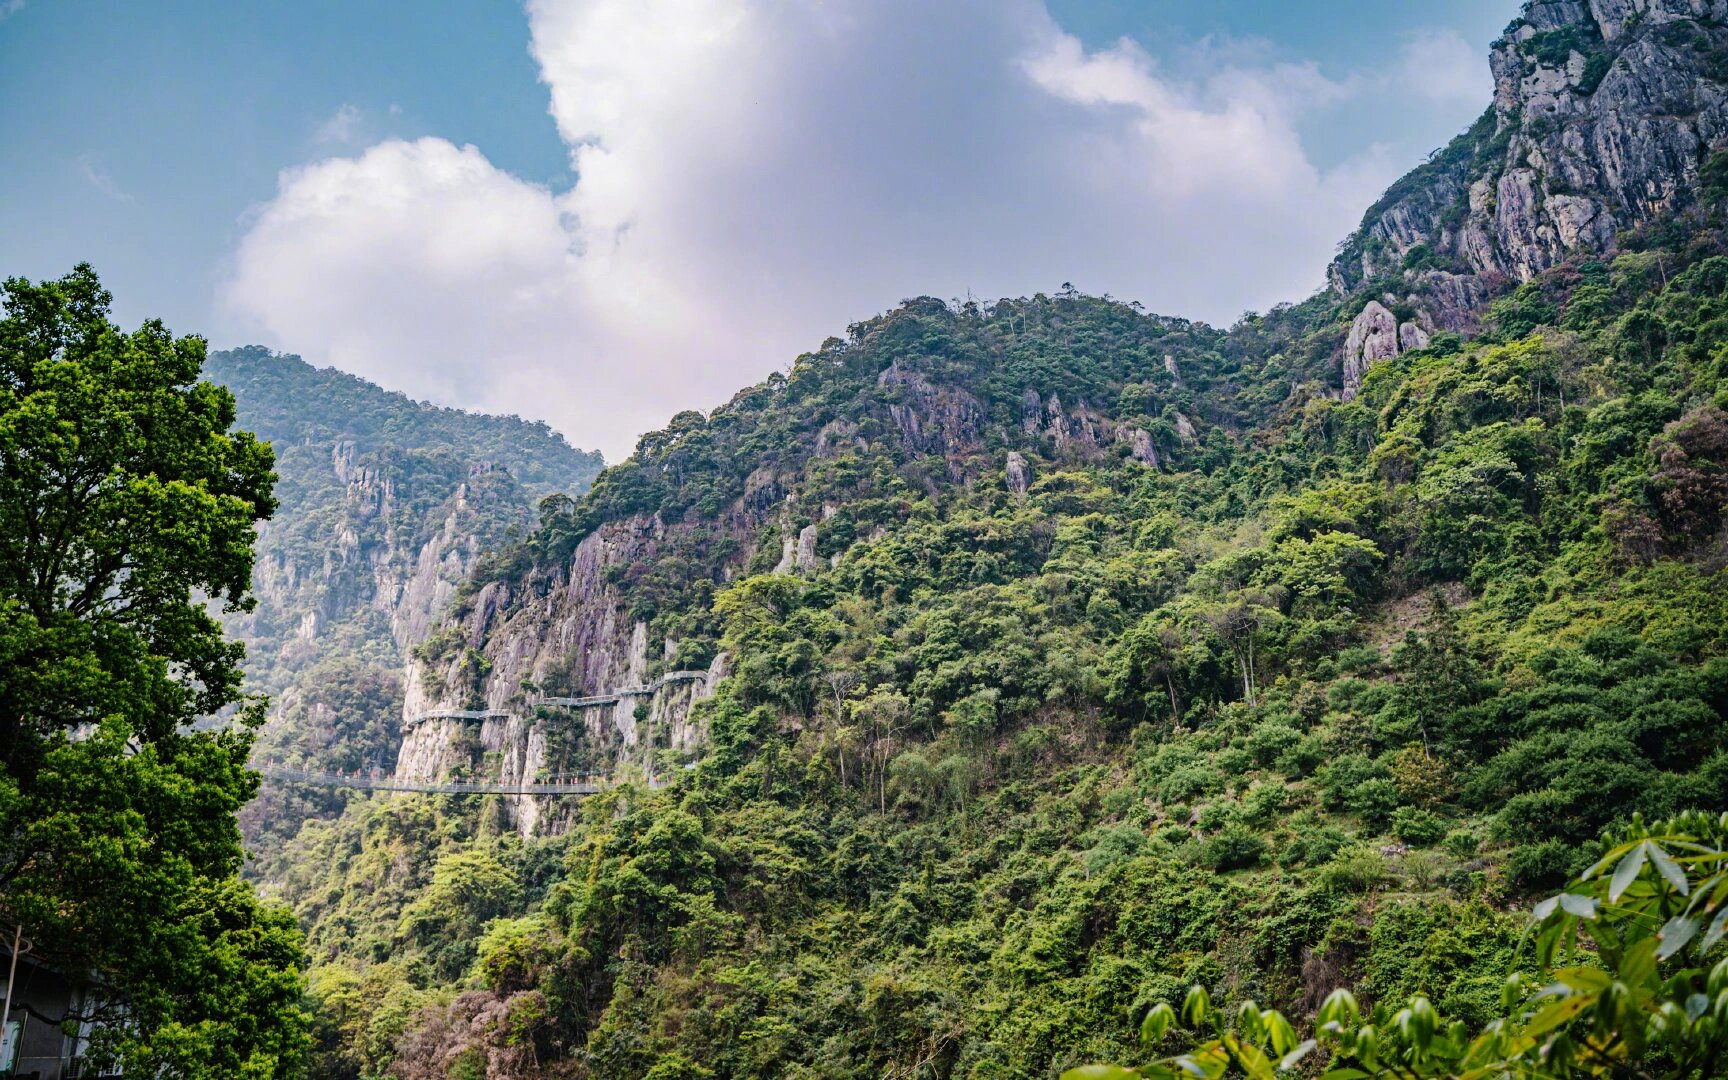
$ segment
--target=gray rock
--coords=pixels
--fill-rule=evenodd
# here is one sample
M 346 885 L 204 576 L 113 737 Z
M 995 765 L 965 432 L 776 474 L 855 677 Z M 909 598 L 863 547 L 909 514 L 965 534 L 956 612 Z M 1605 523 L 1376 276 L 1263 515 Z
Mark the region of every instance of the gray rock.
M 1343 351 L 1343 400 L 1350 401 L 1359 391 L 1364 375 L 1373 364 L 1395 356 L 1399 353 L 1397 320 L 1393 313 L 1377 301 L 1370 301 L 1353 321 Z
M 1402 273 L 1442 328 L 1470 330 L 1485 300 L 1511 282 L 1525 281 L 1573 254 L 1610 251 L 1617 232 L 1693 203 L 1700 165 L 1728 134 L 1728 86 L 1712 57 L 1728 48 L 1728 0 L 1532 0 L 1492 48 L 1490 61 L 1495 83 L 1494 106 L 1481 124 L 1398 184 L 1345 246 L 1327 274 L 1334 290 L 1346 295 L 1367 282 Z M 1421 244 L 1434 256 L 1405 271 L 1406 255 Z M 1554 33 L 1571 34 L 1564 57 L 1556 54 Z

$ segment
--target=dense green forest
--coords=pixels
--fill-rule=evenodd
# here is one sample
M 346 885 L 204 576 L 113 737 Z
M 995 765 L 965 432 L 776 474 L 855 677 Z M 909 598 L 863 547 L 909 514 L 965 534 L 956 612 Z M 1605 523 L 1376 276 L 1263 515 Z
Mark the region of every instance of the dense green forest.
M 667 791 L 628 789 L 588 801 L 568 834 L 521 841 L 499 807 L 445 799 L 379 799 L 306 829 L 283 855 L 282 893 L 307 927 L 321 1076 L 1042 1077 L 1086 1061 L 1134 1059 L 1141 1016 L 1201 985 L 1226 1008 L 1248 999 L 1307 1021 L 1334 988 L 1351 987 L 1366 1009 L 1418 993 L 1474 1030 L 1500 1013 L 1507 974 L 1536 972 L 1520 909 L 1601 857 L 1604 828 L 1728 802 L 1728 597 L 1722 527 L 1728 487 L 1728 255 L 1703 212 L 1627 237 L 1609 259 L 1575 258 L 1502 297 L 1470 340 L 1449 334 L 1374 367 L 1352 402 L 1322 393 L 1319 374 L 1363 300 L 1318 299 L 1215 331 L 1069 292 L 986 306 L 918 300 L 861 325 L 710 415 L 682 414 L 579 500 L 549 500 L 538 533 L 483 566 L 481 577 L 522 582 L 559 563 L 597 523 L 636 513 L 689 524 L 677 551 L 628 572 L 636 610 L 693 655 L 727 649 L 737 672 L 704 707 L 710 749 Z M 1058 438 L 1028 419 L 1027 385 L 1152 436 L 1157 467 L 1118 442 Z M 736 546 L 724 513 L 766 468 L 782 478 L 784 510 L 740 580 L 719 571 Z M 815 571 L 772 574 L 779 534 L 822 524 Z M 910 438 L 895 411 L 918 404 L 952 427 Z

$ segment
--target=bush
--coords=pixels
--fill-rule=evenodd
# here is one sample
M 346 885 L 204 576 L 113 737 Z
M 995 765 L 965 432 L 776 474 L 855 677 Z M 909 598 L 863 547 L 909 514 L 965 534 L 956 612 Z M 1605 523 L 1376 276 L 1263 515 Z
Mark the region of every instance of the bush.
M 1327 863 L 1342 849 L 1350 843 L 1350 838 L 1342 831 L 1334 827 L 1325 826 L 1315 828 L 1299 827 L 1294 840 L 1284 849 L 1281 861 L 1285 867 L 1303 866 L 1321 866 Z
M 1391 818 L 1391 832 L 1398 840 L 1416 847 L 1427 847 L 1441 840 L 1446 833 L 1446 821 L 1430 811 L 1408 807 L 1401 807 L 1394 811 Z
M 1255 784 L 1243 799 L 1244 816 L 1249 822 L 1262 827 L 1268 825 L 1288 803 L 1289 791 L 1283 783 L 1276 781 L 1268 781 Z
M 1242 816 L 1240 808 L 1233 802 L 1223 801 L 1205 805 L 1200 808 L 1196 816 L 1195 822 L 1203 832 L 1210 833 L 1217 832 L 1241 822 Z
M 1348 808 L 1362 818 L 1364 822 L 1374 827 L 1383 827 L 1398 807 L 1400 799 L 1396 785 L 1391 779 L 1379 778 L 1366 781 L 1356 787 L 1347 797 Z
M 1326 760 L 1325 744 L 1322 736 L 1316 732 L 1306 736 L 1283 752 L 1275 762 L 1275 768 L 1281 774 L 1291 779 L 1298 779 L 1310 774 Z
M 1442 846 L 1448 853 L 1460 858 L 1469 858 L 1477 853 L 1479 846 L 1479 841 L 1475 834 L 1467 830 L 1460 830 L 1449 833 L 1444 839 Z
M 1222 777 L 1210 765 L 1197 763 L 1178 767 L 1166 775 L 1158 786 L 1158 796 L 1166 802 L 1187 801 L 1222 789 Z
M 1320 880 L 1322 886 L 1333 891 L 1356 892 L 1368 892 L 1391 880 L 1391 874 L 1384 857 L 1375 849 L 1365 844 L 1354 844 L 1340 851 L 1321 871 Z
M 1257 764 L 1263 767 L 1271 767 L 1302 741 L 1302 733 L 1287 724 L 1275 720 L 1260 724 L 1248 737 L 1247 747 Z
M 1577 846 L 1558 839 L 1552 839 L 1534 844 L 1527 844 L 1514 849 L 1505 860 L 1507 879 L 1514 887 L 1527 890 L 1560 886 L 1564 884 L 1580 861 L 1588 863 L 1588 856 L 1582 856 Z
M 1207 840 L 1204 845 L 1201 858 L 1203 864 L 1219 872 L 1252 867 L 1256 865 L 1265 857 L 1266 843 L 1262 837 L 1243 826 L 1233 825 Z

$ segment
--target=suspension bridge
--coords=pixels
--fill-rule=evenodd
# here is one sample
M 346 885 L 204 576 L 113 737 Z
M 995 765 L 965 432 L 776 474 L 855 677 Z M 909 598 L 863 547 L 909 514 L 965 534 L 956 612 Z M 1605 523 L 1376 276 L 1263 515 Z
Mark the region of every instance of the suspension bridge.
M 385 774 L 381 770 L 317 771 L 291 768 L 269 763 L 252 765 L 267 779 L 286 783 L 374 791 L 475 795 L 580 796 L 597 794 L 620 785 L 618 780 L 604 776 L 561 777 L 538 783 L 515 783 L 451 780 L 408 780 Z M 622 687 L 610 693 L 583 697 L 536 696 L 527 700 L 530 706 L 582 708 L 614 704 L 625 698 L 651 696 L 666 685 L 710 679 L 708 670 L 681 670 L 667 672 L 645 685 Z M 514 718 L 511 712 L 489 709 L 445 709 L 428 711 L 411 718 L 405 727 L 411 728 L 426 720 L 443 719 L 473 721 Z M 657 777 L 649 777 L 646 786 L 659 789 L 666 782 Z

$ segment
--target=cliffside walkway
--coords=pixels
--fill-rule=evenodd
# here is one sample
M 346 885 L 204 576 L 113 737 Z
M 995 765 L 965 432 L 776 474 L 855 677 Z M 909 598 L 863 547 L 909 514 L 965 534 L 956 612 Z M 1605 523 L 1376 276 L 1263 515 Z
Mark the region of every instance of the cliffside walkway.
M 710 676 L 707 670 L 683 670 L 667 672 L 646 685 L 623 687 L 606 694 L 581 697 L 540 696 L 528 698 L 526 704 L 531 707 L 545 706 L 577 709 L 615 704 L 624 698 L 650 696 L 668 684 L 704 680 Z M 480 710 L 439 709 L 419 714 L 407 719 L 406 726 L 411 728 L 425 721 L 440 719 L 469 720 L 511 719 L 515 715 L 506 711 L 485 709 Z
M 684 670 L 668 672 L 645 685 L 621 688 L 607 694 L 584 697 L 556 697 L 546 696 L 529 699 L 529 704 L 573 708 L 583 708 L 617 703 L 621 698 L 652 695 L 666 685 L 678 682 L 686 682 L 706 679 L 709 673 L 705 670 Z
M 491 782 L 402 780 L 380 772 L 315 772 L 266 764 L 253 766 L 267 779 L 323 787 L 336 787 L 376 791 L 481 795 L 506 795 L 537 796 L 565 795 L 578 796 L 597 794 L 619 785 L 607 777 L 571 779 L 539 784 L 518 784 Z M 662 786 L 660 781 L 649 779 L 648 786 L 652 788 Z

